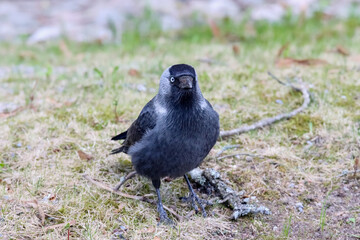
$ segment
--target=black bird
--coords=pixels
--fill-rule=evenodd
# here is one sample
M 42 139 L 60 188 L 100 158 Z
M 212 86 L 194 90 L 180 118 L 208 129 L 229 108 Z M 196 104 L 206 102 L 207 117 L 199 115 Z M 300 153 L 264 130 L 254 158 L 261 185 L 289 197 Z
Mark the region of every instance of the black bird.
M 195 201 L 201 207 L 204 217 L 206 214 L 203 203 L 196 195 L 191 186 L 186 173 L 199 166 L 216 142 L 219 134 L 219 117 L 210 104 L 203 96 L 199 87 L 197 76 L 195 70 L 192 66 L 184 64 L 178 64 L 170 67 L 164 71 L 160 79 L 159 93 L 151 100 L 147 103 L 136 120 L 131 125 L 128 130 L 112 138 L 112 140 L 125 140 L 121 147 L 113 150 L 112 154 L 123 152 L 129 154 L 132 159 L 132 163 L 137 173 L 152 180 L 152 183 L 156 190 L 158 199 L 157 208 L 160 218 L 160 222 L 169 223 L 173 223 L 168 217 L 163 207 L 159 190 L 162 178 L 167 176 L 173 178 L 184 176 L 190 192 L 189 200 L 196 211 L 198 211 Z

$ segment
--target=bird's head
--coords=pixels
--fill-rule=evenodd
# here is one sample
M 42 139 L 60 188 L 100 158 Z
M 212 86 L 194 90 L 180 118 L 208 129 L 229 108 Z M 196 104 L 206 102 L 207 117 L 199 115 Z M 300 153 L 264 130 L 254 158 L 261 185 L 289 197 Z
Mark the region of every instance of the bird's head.
M 184 99 L 201 94 L 197 81 L 197 76 L 195 70 L 192 66 L 185 64 L 178 64 L 170 67 L 164 71 L 162 75 L 160 80 L 160 84 L 159 95 L 163 97 L 170 97 L 175 98 L 179 100 Z

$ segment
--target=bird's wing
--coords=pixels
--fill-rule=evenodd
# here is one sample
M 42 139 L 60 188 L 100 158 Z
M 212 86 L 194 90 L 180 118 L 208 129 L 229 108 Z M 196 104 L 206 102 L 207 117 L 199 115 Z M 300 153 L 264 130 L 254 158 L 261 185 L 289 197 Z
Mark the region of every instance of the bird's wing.
M 127 153 L 128 150 L 130 146 L 131 146 L 140 140 L 147 131 L 154 128 L 156 124 L 157 115 L 155 109 L 154 103 L 154 99 L 152 99 L 152 100 L 148 102 L 142 110 L 138 117 L 131 125 L 128 130 L 112 138 L 112 140 L 118 140 L 125 139 L 125 140 L 120 148 L 112 150 L 111 154 L 120 153 L 118 152 L 123 152 Z

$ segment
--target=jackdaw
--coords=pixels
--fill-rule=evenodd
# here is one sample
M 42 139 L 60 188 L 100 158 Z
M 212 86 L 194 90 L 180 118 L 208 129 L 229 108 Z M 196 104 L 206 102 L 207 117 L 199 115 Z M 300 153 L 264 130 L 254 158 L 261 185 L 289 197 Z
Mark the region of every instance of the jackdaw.
M 184 64 L 178 64 L 172 66 L 165 70 L 161 76 L 159 90 L 158 94 L 150 101 L 145 106 L 138 117 L 127 130 L 112 138 L 112 140 L 125 140 L 120 147 L 113 150 L 112 154 L 123 152 L 131 156 L 132 163 L 137 173 L 152 180 L 152 183 L 155 188 L 158 199 L 157 204 L 157 208 L 160 218 L 160 222 L 171 224 L 172 222 L 168 217 L 163 207 L 159 190 L 161 182 L 161 178 L 167 177 L 176 178 L 184 175 L 190 194 L 187 199 L 198 212 L 197 202 L 202 210 L 204 218 L 206 215 L 203 202 L 195 193 L 190 183 L 186 173 L 199 166 L 216 142 L 219 135 L 219 116 L 208 101 L 203 96 L 199 87 L 197 76 L 195 70 L 192 66 Z

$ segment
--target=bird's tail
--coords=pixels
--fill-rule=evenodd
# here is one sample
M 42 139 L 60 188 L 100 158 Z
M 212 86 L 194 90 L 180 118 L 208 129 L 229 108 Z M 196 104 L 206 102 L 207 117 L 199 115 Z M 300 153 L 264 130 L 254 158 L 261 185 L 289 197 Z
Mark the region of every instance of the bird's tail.
M 127 135 L 127 131 L 126 131 L 124 132 L 123 132 L 118 135 L 111 138 L 111 140 L 117 140 L 126 139 Z

